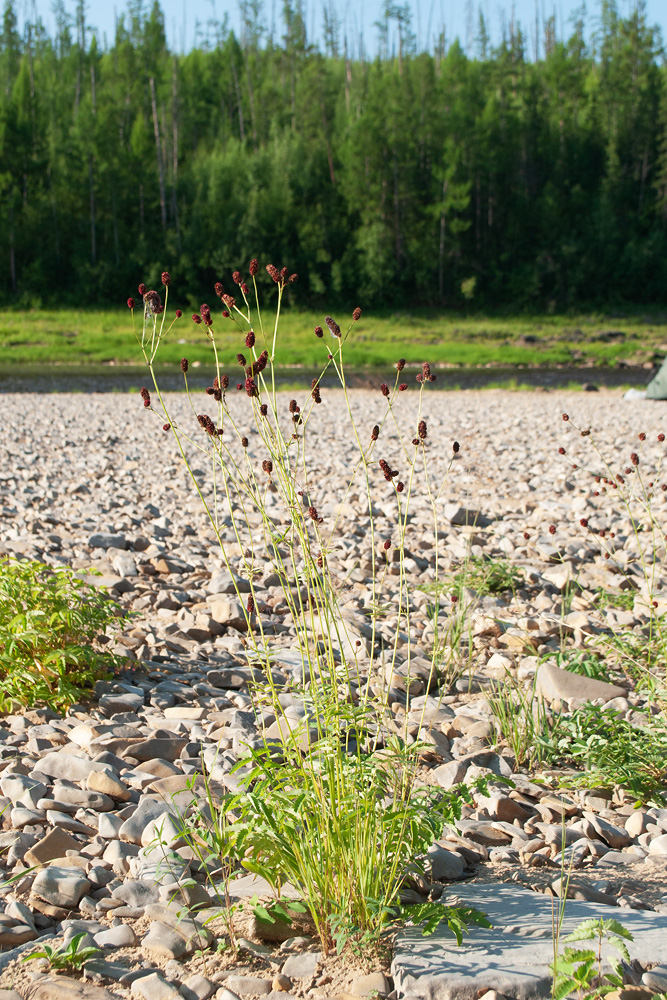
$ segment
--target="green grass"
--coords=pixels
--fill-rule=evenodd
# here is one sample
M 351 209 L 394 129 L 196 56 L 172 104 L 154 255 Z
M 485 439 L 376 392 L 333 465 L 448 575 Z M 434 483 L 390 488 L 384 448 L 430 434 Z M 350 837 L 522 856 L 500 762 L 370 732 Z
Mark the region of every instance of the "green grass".
M 402 356 L 415 364 L 427 359 L 432 363 L 457 367 L 494 366 L 613 365 L 620 360 L 637 364 L 652 360 L 667 341 L 667 319 L 664 315 L 626 314 L 623 318 L 600 315 L 498 317 L 454 314 L 422 308 L 413 310 L 364 314 L 353 330 L 345 348 L 346 363 L 355 368 L 386 367 Z M 29 312 L 4 312 L 0 320 L 0 342 L 5 366 L 33 364 L 61 364 L 140 363 L 140 355 L 132 331 L 131 315 L 125 306 L 104 311 L 40 310 Z M 323 361 L 331 339 L 317 340 L 312 332 L 315 325 L 323 325 L 324 312 L 290 310 L 283 314 L 277 344 L 277 364 L 283 368 L 291 366 L 318 367 Z M 161 362 L 175 365 L 185 353 L 191 361 L 210 362 L 211 353 L 202 327 L 191 323 L 191 309 L 172 299 L 167 313 L 171 316 L 177 304 L 183 307 L 184 317 L 176 323 L 161 349 Z M 241 333 L 231 321 L 223 319 L 214 311 L 214 324 L 224 363 L 228 363 L 243 346 Z M 332 309 L 335 318 L 345 330 L 347 316 Z M 621 337 L 603 339 L 611 331 L 617 331 Z

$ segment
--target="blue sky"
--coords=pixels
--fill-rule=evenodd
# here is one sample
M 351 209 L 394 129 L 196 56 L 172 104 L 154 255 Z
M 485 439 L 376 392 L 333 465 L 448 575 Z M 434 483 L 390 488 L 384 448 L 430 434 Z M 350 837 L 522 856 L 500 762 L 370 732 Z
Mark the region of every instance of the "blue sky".
M 536 10 L 540 21 L 555 13 L 559 30 L 566 34 L 569 30 L 568 20 L 580 4 L 577 0 L 515 0 L 506 4 L 489 0 L 410 0 L 413 17 L 413 27 L 421 47 L 444 26 L 448 40 L 458 36 L 465 45 L 470 20 L 468 12 L 472 7 L 475 30 L 477 23 L 477 9 L 481 6 L 490 27 L 492 41 L 501 36 L 503 22 L 508 23 L 514 10 L 514 18 L 521 22 L 529 41 L 529 54 L 533 56 Z M 238 6 L 236 0 L 161 0 L 170 46 L 178 51 L 190 48 L 206 29 L 211 17 L 222 19 L 226 13 L 232 27 L 238 26 Z M 379 19 L 383 0 L 333 0 L 353 51 L 362 37 L 367 52 L 375 53 L 378 32 L 373 23 Z M 87 0 L 88 21 L 111 41 L 114 31 L 115 18 L 126 8 L 123 0 Z M 304 0 L 309 35 L 318 39 L 321 33 L 323 0 Z M 15 0 L 21 18 L 34 6 L 48 27 L 52 28 L 51 0 Z M 659 24 L 667 38 L 667 0 L 645 0 L 649 22 Z M 269 31 L 273 22 L 281 32 L 280 19 L 282 0 L 264 0 L 265 18 Z M 589 0 L 587 20 L 589 31 L 594 27 L 597 3 Z M 624 14 L 630 8 L 630 0 L 620 0 L 619 7 Z M 65 0 L 65 7 L 73 13 L 77 0 Z

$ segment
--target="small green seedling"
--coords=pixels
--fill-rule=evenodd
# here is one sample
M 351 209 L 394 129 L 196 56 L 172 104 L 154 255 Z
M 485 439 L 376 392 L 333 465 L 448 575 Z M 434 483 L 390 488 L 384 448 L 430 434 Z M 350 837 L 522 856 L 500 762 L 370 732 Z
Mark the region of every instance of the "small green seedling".
M 600 918 L 583 921 L 564 941 L 567 945 L 591 941 L 595 942 L 594 947 L 584 948 L 565 947 L 562 954 L 557 956 L 551 967 L 554 974 L 552 1000 L 561 1000 L 574 993 L 582 1000 L 597 1000 L 612 991 L 623 987 L 623 977 L 620 959 L 610 958 L 611 972 L 602 973 L 602 946 L 605 941 L 617 951 L 624 961 L 629 962 L 630 958 L 625 941 L 633 941 L 632 935 L 617 920 Z
M 53 970 L 80 970 L 86 961 L 99 954 L 102 949 L 92 946 L 80 946 L 86 936 L 85 931 L 74 936 L 67 944 L 54 947 L 48 944 L 44 944 L 41 950 L 31 953 L 22 958 L 23 962 L 45 958 L 49 963 L 49 968 Z

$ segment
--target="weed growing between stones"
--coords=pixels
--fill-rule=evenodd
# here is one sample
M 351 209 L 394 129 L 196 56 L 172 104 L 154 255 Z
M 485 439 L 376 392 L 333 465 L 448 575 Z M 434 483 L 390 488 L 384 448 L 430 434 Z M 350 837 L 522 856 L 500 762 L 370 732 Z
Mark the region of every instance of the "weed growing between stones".
M 666 553 L 663 507 L 667 493 L 663 472 L 665 434 L 660 433 L 651 443 L 643 432 L 638 435 L 636 452 L 607 459 L 589 428 L 582 428 L 563 413 L 565 443 L 557 449 L 561 460 L 567 463 L 569 475 L 586 481 L 588 496 L 577 506 L 576 517 L 583 535 L 581 545 L 558 543 L 558 525 L 550 525 L 540 544 L 560 566 L 554 580 L 561 591 L 560 615 L 552 619 L 559 638 L 559 651 L 541 656 L 530 692 L 508 675 L 503 686 L 494 686 L 490 704 L 500 736 L 518 758 L 532 767 L 550 765 L 577 768 L 574 774 L 558 778 L 562 786 L 622 788 L 639 802 L 663 802 L 665 785 L 665 659 L 667 652 L 666 601 L 663 588 Z M 634 710 L 617 686 L 618 706 L 612 702 L 605 710 L 578 697 L 572 704 L 544 706 L 541 673 L 550 664 L 597 682 L 615 680 L 636 693 Z M 582 587 L 574 567 L 579 559 L 590 559 L 603 555 L 610 583 L 591 592 Z M 613 628 L 590 627 L 584 609 L 606 611 Z M 631 612 L 632 620 L 639 613 L 644 622 L 640 628 L 624 628 L 622 616 Z M 637 696 L 646 704 L 639 709 Z
M 613 788 L 622 785 L 640 804 L 649 800 L 664 806 L 664 793 L 667 776 L 667 722 L 663 716 L 652 717 L 650 713 L 635 711 L 628 721 L 612 709 L 604 710 L 590 703 L 576 708 L 570 715 L 560 714 L 556 716 L 550 733 L 545 734 L 542 743 L 542 760 L 551 763 L 565 762 L 583 768 L 581 772 L 568 778 L 567 783 L 573 786 Z
M 601 918 L 583 921 L 573 932 L 563 939 L 566 946 L 561 953 L 556 954 L 552 967 L 554 976 L 551 1000 L 562 1000 L 569 995 L 575 995 L 581 1000 L 596 1000 L 615 990 L 623 990 L 624 978 L 622 961 L 629 962 L 630 957 L 625 941 L 633 941 L 632 935 L 618 920 Z M 609 957 L 610 971 L 603 971 L 603 947 L 605 943 L 616 951 L 621 958 Z M 587 942 L 593 942 L 593 947 L 580 947 Z
M 163 430 L 172 434 L 215 532 L 237 598 L 221 601 L 220 621 L 231 622 L 245 634 L 245 652 L 254 669 L 253 710 L 262 730 L 239 768 L 211 767 L 210 775 L 238 791 L 232 801 L 209 784 L 208 806 L 185 815 L 188 832 L 174 831 L 189 838 L 229 910 L 229 878 L 237 865 L 266 878 L 278 896 L 288 881 L 308 905 L 324 953 L 351 940 L 370 944 L 397 921 L 415 919 L 430 931 L 443 919 L 457 933 L 479 914 L 445 908 L 406 910 L 402 903 L 412 879 L 418 886 L 426 850 L 460 814 L 462 803 L 472 801 L 470 789 L 458 785 L 447 794 L 418 787 L 419 759 L 433 747 L 409 735 L 406 710 L 404 725 L 395 724 L 389 697 L 399 691 L 407 709 L 411 695 L 435 687 L 440 679 L 436 644 L 431 662 L 415 657 L 411 626 L 411 601 L 405 567 L 411 501 L 417 493 L 432 511 L 437 576 L 438 502 L 444 483 L 432 482 L 424 396 L 435 377 L 426 361 L 418 375 L 419 405 L 412 438 L 403 435 L 395 410 L 408 383 L 400 381 L 405 362 L 399 359 L 392 384 L 382 383 L 375 410 L 363 425 L 355 417 L 345 381 L 345 344 L 362 311 L 356 308 L 346 330 L 330 316 L 313 333 L 322 343 L 322 368 L 306 398 L 286 400 L 277 391 L 274 365 L 283 292 L 297 277 L 270 265 L 266 268 L 278 291 L 275 317 L 269 325 L 261 312 L 257 286 L 258 263 L 251 261 L 249 284 L 236 271 L 234 296 L 216 282 L 224 329 L 239 338 L 228 357 L 210 307 L 204 303 L 193 318 L 209 341 L 216 372 L 204 412 L 188 388 L 188 359 L 180 363 L 193 415 L 190 427 L 173 418 L 155 371 L 160 348 L 174 323 L 166 321 L 170 278 L 164 273 L 165 299 L 141 285 L 144 318 L 135 333 L 153 381 L 153 390 L 141 389 L 144 408 L 155 414 Z M 340 527 L 341 511 L 354 488 L 366 499 L 371 541 L 368 605 L 373 611 L 363 628 L 346 619 L 341 600 L 344 583 L 329 570 L 328 555 Z M 347 405 L 349 457 L 337 514 L 321 514 L 330 499 L 320 492 L 311 457 L 318 447 L 317 424 L 323 374 L 334 372 Z M 282 588 L 285 608 L 296 628 L 298 655 L 292 690 L 279 688 L 271 665 L 275 654 L 254 581 L 270 572 Z M 399 577 L 398 598 L 391 608 L 397 625 L 389 638 L 378 631 L 387 574 Z M 391 538 L 376 537 L 374 503 L 392 496 L 396 524 Z M 194 469 L 192 451 L 208 464 L 214 491 L 209 501 Z M 229 403 L 229 395 L 238 393 L 248 407 L 242 419 Z M 224 536 L 229 528 L 242 557 L 234 563 Z M 427 733 L 425 698 L 418 729 Z M 484 778 L 473 786 L 485 794 Z M 460 448 L 453 442 L 450 465 Z
M 587 544 L 604 555 L 611 577 L 616 577 L 626 593 L 613 597 L 603 592 L 601 604 L 624 608 L 639 606 L 648 620 L 640 635 L 620 628 L 608 644 L 620 652 L 623 670 L 638 688 L 645 688 L 651 699 L 664 709 L 665 689 L 665 661 L 667 654 L 667 601 L 662 590 L 664 569 L 667 556 L 665 521 L 662 510 L 667 494 L 667 482 L 663 482 L 664 474 L 664 434 L 659 434 L 656 442 L 649 442 L 645 433 L 638 433 L 636 449 L 628 455 L 609 457 L 604 454 L 590 428 L 581 428 L 566 414 L 562 414 L 567 436 L 578 435 L 569 445 L 558 448 L 561 459 L 569 463 L 574 474 L 588 477 L 590 484 L 589 506 L 579 519 Z M 620 532 L 608 526 L 605 498 L 613 499 L 625 511 L 625 530 Z M 605 646 L 605 637 L 600 637 L 600 645 Z
M 99 955 L 102 950 L 94 946 L 86 946 L 83 941 L 88 935 L 83 932 L 75 935 L 66 945 L 54 946 L 44 943 L 41 948 L 22 957 L 21 962 L 41 960 L 45 963 L 48 969 L 53 971 L 68 970 L 74 970 L 79 971 L 88 960 Z
M 56 709 L 64 709 L 89 693 L 95 682 L 111 673 L 120 661 L 116 656 L 105 652 L 99 641 L 100 636 L 118 628 L 120 608 L 107 596 L 66 570 L 58 570 L 36 563 L 0 560 L 0 708 L 7 713 L 19 705 L 33 705 L 41 701 Z
M 550 738 L 553 714 L 541 696 L 535 692 L 535 678 L 527 690 L 508 672 L 503 680 L 492 683 L 488 701 L 502 738 L 512 751 L 519 766 L 526 766 L 531 770 L 546 760 L 545 746 Z

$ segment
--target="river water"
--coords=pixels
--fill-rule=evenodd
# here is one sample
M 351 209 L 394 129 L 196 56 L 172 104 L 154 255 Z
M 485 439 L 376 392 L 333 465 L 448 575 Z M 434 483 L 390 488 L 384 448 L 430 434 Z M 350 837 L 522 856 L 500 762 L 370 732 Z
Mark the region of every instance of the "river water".
M 508 367 L 485 367 L 470 369 L 438 369 L 434 387 L 444 390 L 477 389 L 503 384 L 508 387 L 559 388 L 589 385 L 601 388 L 611 388 L 629 385 L 642 388 L 650 380 L 651 372 L 639 368 L 609 367 L 516 368 Z M 12 366 L 0 371 L 0 393 L 17 392 L 49 393 L 54 392 L 100 393 L 137 391 L 143 385 L 151 387 L 149 372 L 143 367 L 102 365 L 80 366 Z M 350 387 L 367 388 L 379 387 L 384 380 L 393 383 L 394 372 L 390 368 L 385 372 L 381 369 L 356 370 L 345 372 Z M 301 369 L 286 369 L 277 374 L 277 385 L 286 388 L 308 387 L 318 372 Z M 169 365 L 158 371 L 160 388 L 165 391 L 183 390 L 183 377 L 178 367 Z M 191 368 L 188 377 L 190 389 L 201 390 L 212 383 L 215 371 L 203 366 Z M 418 367 L 406 367 L 403 379 L 413 388 Z M 324 388 L 338 385 L 336 377 L 333 373 L 324 376 L 321 384 Z

